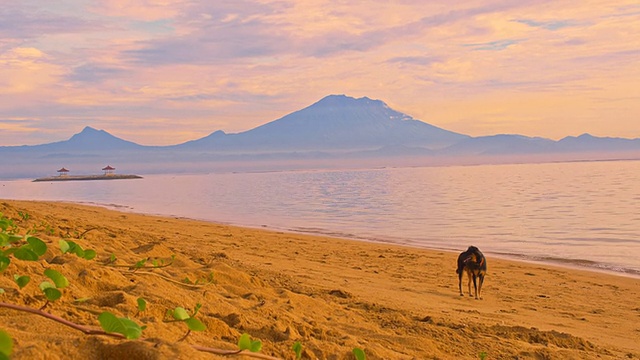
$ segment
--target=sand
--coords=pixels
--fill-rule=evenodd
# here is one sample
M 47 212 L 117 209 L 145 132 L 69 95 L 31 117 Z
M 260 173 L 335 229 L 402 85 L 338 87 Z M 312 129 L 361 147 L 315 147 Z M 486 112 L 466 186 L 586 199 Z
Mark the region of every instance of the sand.
M 640 358 L 640 279 L 588 271 L 488 258 L 489 268 L 481 300 L 459 296 L 455 271 L 456 253 L 221 225 L 200 221 L 133 214 L 74 204 L 0 200 L 0 212 L 16 221 L 22 235 L 30 228 L 50 246 L 41 263 L 15 260 L 0 277 L 0 301 L 37 308 L 45 302 L 36 284 L 43 280 L 42 271 L 50 267 L 65 274 L 71 283 L 60 299 L 45 310 L 75 323 L 98 329 L 97 314 L 106 310 L 148 326 L 143 334 L 145 341 L 126 341 L 98 335 L 87 335 L 46 318 L 0 307 L 0 329 L 10 333 L 15 342 L 13 359 L 213 359 L 225 357 L 195 350 L 194 346 L 234 350 L 242 332 L 262 341 L 262 354 L 284 359 L 294 359 L 293 344 L 300 341 L 305 359 L 353 359 L 352 348 L 363 348 L 368 359 L 477 359 L 486 354 L 486 359 L 607 359 Z M 193 310 L 197 303 L 203 304 L 197 317 L 208 327 L 204 332 L 193 332 L 183 341 L 177 341 L 186 333 L 186 324 L 165 322 L 167 310 L 180 306 Z M 132 264 L 142 259 L 175 259 L 171 266 L 134 271 L 105 265 L 112 253 L 117 257 L 116 264 Z M 62 237 L 98 252 L 96 259 L 88 261 L 69 254 L 61 254 L 57 244 Z M 19 292 L 13 274 L 32 274 L 33 281 Z M 148 302 L 148 309 L 138 315 L 136 300 L 140 296 Z M 30 215 L 24 220 L 18 213 Z

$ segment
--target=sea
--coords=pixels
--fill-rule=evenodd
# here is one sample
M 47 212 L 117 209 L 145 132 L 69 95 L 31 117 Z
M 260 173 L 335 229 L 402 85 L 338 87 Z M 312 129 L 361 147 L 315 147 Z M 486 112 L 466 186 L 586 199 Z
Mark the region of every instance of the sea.
M 462 251 L 473 244 L 490 256 L 584 268 L 640 278 L 640 161 L 598 161 L 531 164 L 383 168 L 367 169 L 188 174 L 143 175 L 143 179 L 99 181 L 33 182 L 29 179 L 0 181 L 0 199 L 60 201 L 96 205 L 127 212 L 160 215 L 282 231 L 317 234 L 369 242 L 398 244 L 410 247 Z

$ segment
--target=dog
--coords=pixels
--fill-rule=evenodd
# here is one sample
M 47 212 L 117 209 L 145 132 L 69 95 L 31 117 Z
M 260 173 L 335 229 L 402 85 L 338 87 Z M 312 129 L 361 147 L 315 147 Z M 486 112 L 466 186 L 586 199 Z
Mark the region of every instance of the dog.
M 460 296 L 464 296 L 461 284 L 463 273 L 466 273 L 468 277 L 468 286 L 469 296 L 474 296 L 471 292 L 471 281 L 473 280 L 475 295 L 475 299 L 481 299 L 481 291 L 487 269 L 487 263 L 486 259 L 480 250 L 474 246 L 470 246 L 468 249 L 460 254 L 457 261 L 457 267 L 456 272 L 458 275 Z

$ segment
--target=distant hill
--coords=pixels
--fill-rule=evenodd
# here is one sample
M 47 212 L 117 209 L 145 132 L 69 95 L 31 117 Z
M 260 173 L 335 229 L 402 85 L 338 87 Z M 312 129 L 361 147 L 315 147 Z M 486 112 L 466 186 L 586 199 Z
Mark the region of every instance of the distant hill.
M 0 147 L 4 167 L 0 178 L 43 176 L 43 168 L 50 173 L 61 166 L 72 167 L 76 174 L 82 171 L 94 171 L 109 164 L 118 165 L 120 169 L 145 169 L 150 172 L 255 171 L 345 166 L 390 166 L 469 163 L 549 161 L 631 158 L 640 159 L 640 139 L 597 137 L 587 134 L 566 137 L 558 141 L 543 138 L 509 134 L 475 137 L 453 132 L 434 126 L 392 109 L 383 102 L 365 97 L 357 99 L 343 95 L 330 95 L 305 108 L 245 132 L 230 134 L 218 130 L 203 138 L 169 146 L 144 146 L 114 136 L 105 131 L 87 127 L 67 140 L 47 144 Z
M 74 135 L 68 140 L 45 144 L 28 146 L 4 147 L 0 147 L 0 151 L 6 150 L 19 151 L 27 153 L 47 153 L 50 157 L 56 153 L 62 153 L 72 155 L 105 151 L 133 151 L 143 149 L 144 147 L 133 142 L 127 141 L 114 136 L 103 130 L 97 130 L 91 127 L 87 126 L 81 132 Z
M 500 134 L 502 135 L 485 136 L 466 139 L 448 147 L 442 150 L 441 154 L 452 155 L 490 155 L 530 153 L 545 153 L 551 150 L 556 143 L 552 140 L 537 137 L 535 138 L 517 135 Z

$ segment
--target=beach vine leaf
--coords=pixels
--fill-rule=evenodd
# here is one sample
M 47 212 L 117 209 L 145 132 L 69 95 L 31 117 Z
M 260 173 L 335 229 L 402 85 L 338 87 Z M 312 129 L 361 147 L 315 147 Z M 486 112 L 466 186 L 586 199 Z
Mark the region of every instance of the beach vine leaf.
M 18 259 L 28 261 L 36 261 L 40 258 L 39 257 L 34 251 L 27 247 L 29 245 L 26 245 L 16 249 L 13 251 L 13 255 Z
M 137 300 L 137 305 L 139 313 L 140 312 L 144 312 L 146 309 L 147 302 L 142 298 L 140 296 Z
M 172 314 L 173 318 L 177 320 L 182 321 L 187 319 L 191 316 L 189 316 L 187 310 L 182 307 L 177 307 L 173 310 Z
M 55 286 L 55 285 L 47 281 L 43 281 L 39 286 L 39 287 L 45 295 L 46 298 L 48 302 L 57 300 L 58 299 L 62 296 L 62 293 Z M 44 308 L 47 304 L 46 304 L 42 307 Z
M 301 359 L 302 355 L 302 352 L 303 348 L 302 344 L 298 341 L 293 344 L 292 348 L 296 355 L 296 359 Z
M 67 241 L 68 240 L 59 239 L 59 245 L 61 250 L 63 254 L 68 253 L 75 254 L 79 257 L 87 260 L 91 260 L 96 257 L 97 254 L 95 250 L 88 249 L 84 249 L 78 244 L 71 240 Z
M 12 254 L 18 259 L 28 261 L 35 261 L 39 260 L 39 257 L 45 254 L 47 250 L 46 244 L 41 240 L 35 237 L 30 236 L 25 239 L 27 243 L 21 246 L 16 248 L 10 248 L 4 252 L 5 255 Z
M 0 330 L 0 360 L 8 360 L 13 351 L 13 341 L 11 337 L 7 332 Z
M 10 219 L 5 217 L 1 212 L 0 214 L 0 229 L 4 232 L 11 232 L 13 228 L 14 230 L 16 227 L 15 223 L 14 221 Z
M 192 315 L 190 315 L 185 308 L 181 307 L 177 307 L 173 310 L 169 310 L 170 314 L 175 320 L 185 322 L 185 323 L 190 331 L 202 331 L 206 330 L 206 326 L 199 320 L 195 316 L 199 310 L 202 305 L 198 303 Z
M 13 243 L 19 242 L 23 239 L 22 236 L 8 233 L 4 232 L 0 232 L 0 246 L 4 247 L 8 246 Z
M 138 269 L 143 268 L 145 264 L 148 259 L 146 258 L 144 259 L 142 259 L 135 263 L 133 267 L 136 269 Z
M 109 312 L 104 312 L 99 315 L 98 320 L 103 330 L 107 332 L 116 333 L 120 334 L 124 336 L 128 339 L 137 339 L 141 337 L 143 328 L 139 325 L 130 319 L 122 317 L 120 318 Z
M 41 256 L 45 254 L 47 250 L 47 246 L 43 241 L 36 237 L 30 236 L 26 238 L 26 240 L 30 249 L 39 256 Z
M 21 289 L 25 287 L 30 281 L 31 279 L 30 277 L 26 275 L 22 276 L 15 274 L 14 275 L 14 280 L 19 287 Z
M 69 282 L 67 278 L 59 272 L 55 270 L 52 269 L 48 269 L 44 271 L 44 274 L 52 280 L 57 288 L 64 288 L 68 286 Z
M 60 240 L 59 241 L 59 246 L 63 254 L 67 253 L 71 248 L 70 243 L 62 239 Z
M 260 351 L 262 347 L 262 343 L 258 340 L 252 340 L 249 334 L 245 333 L 243 333 L 240 337 L 238 341 L 238 346 L 240 350 L 248 350 L 252 352 L 258 352 Z
M 366 360 L 366 356 L 364 350 L 363 350 L 359 348 L 354 348 L 352 351 L 356 359 L 357 360 Z
M 86 249 L 85 252 L 84 258 L 87 260 L 91 260 L 95 258 L 97 256 L 97 252 L 96 251 L 91 249 Z
M 0 273 L 4 271 L 8 267 L 10 263 L 10 259 L 8 257 L 1 255 L 0 256 Z

